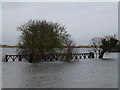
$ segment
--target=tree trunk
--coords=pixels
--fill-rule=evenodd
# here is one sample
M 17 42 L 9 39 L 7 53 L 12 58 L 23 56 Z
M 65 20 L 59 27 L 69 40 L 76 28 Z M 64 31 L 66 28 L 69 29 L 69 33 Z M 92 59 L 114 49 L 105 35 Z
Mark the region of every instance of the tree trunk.
M 99 58 L 103 58 L 105 51 L 102 51 L 101 53 L 100 51 Z
M 34 54 L 32 53 L 29 54 L 29 58 L 28 62 L 32 63 L 33 61 Z
M 66 57 L 66 61 L 69 62 L 72 60 L 72 53 L 67 53 Z

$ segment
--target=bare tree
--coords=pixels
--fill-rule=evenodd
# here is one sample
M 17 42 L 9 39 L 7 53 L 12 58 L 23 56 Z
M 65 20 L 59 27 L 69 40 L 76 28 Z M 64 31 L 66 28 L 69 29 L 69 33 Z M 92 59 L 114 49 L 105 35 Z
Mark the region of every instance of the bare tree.
M 94 46 L 93 51 L 95 52 L 96 56 L 97 59 L 97 55 L 100 54 L 101 50 L 102 52 L 102 48 L 99 47 L 103 44 L 101 42 L 102 38 L 100 37 L 96 37 L 91 40 L 91 41 L 93 48 Z
M 66 61 L 69 62 L 73 59 L 72 54 L 78 51 L 76 49 L 71 47 L 71 46 L 75 46 L 75 45 L 74 41 L 70 38 L 70 34 L 65 40 L 65 46 L 68 47 L 64 49 L 64 53 L 68 54 L 66 56 Z
M 118 41 L 115 35 L 111 36 L 104 36 L 103 38 L 99 37 L 96 37 L 91 40 L 92 44 L 94 47 L 94 51 L 97 52 L 98 52 L 99 56 L 99 58 L 103 58 L 103 56 L 105 52 L 109 52 L 116 48 L 117 46 Z

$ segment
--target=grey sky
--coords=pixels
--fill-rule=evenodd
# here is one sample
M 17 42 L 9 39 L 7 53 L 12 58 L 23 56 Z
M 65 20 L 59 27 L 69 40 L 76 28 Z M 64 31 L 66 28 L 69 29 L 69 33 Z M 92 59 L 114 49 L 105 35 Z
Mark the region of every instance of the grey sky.
M 2 33 L 3 39 L 3 44 L 16 45 L 19 37 L 20 36 L 20 32 L 16 29 L 17 27 L 31 19 L 37 19 L 41 20 L 46 19 L 46 20 L 56 22 L 61 23 L 61 25 L 65 25 L 66 29 L 69 34 L 71 34 L 73 41 L 74 39 L 77 45 L 85 44 L 89 44 L 91 39 L 94 37 L 101 37 L 107 35 L 119 34 L 118 33 L 118 3 L 116 2 L 110 2 L 112 3 L 104 2 L 103 3 L 97 2 L 83 2 L 69 3 L 71 2 L 55 3 L 51 2 L 47 3 L 41 3 L 43 2 L 35 3 L 31 2 L 15 3 L 10 3 L 6 2 L 8 3 L 3 3 L 2 6 L 3 14 L 2 12 L 3 18 L 2 16 L 3 22 L 2 21 L 3 27 L 3 35 Z

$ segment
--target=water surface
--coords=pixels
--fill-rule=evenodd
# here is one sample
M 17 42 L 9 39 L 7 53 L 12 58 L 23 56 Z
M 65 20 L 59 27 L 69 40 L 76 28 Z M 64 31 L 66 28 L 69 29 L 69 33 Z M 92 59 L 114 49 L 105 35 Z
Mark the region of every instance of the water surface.
M 117 88 L 118 86 L 118 54 L 116 53 L 106 53 L 105 58 L 111 58 L 109 59 L 104 60 L 100 59 L 82 59 L 78 60 L 75 62 L 68 63 L 62 62 L 45 62 L 41 63 L 31 64 L 25 61 L 19 62 L 20 61 L 13 62 L 11 61 L 2 63 L 2 77 L 3 81 L 2 82 L 3 88 Z

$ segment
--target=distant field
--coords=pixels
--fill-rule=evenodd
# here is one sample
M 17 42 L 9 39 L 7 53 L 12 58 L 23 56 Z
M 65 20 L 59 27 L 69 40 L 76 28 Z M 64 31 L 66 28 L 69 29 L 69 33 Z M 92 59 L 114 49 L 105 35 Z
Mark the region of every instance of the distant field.
M 0 48 L 21 48 L 18 46 L 0 46 Z

